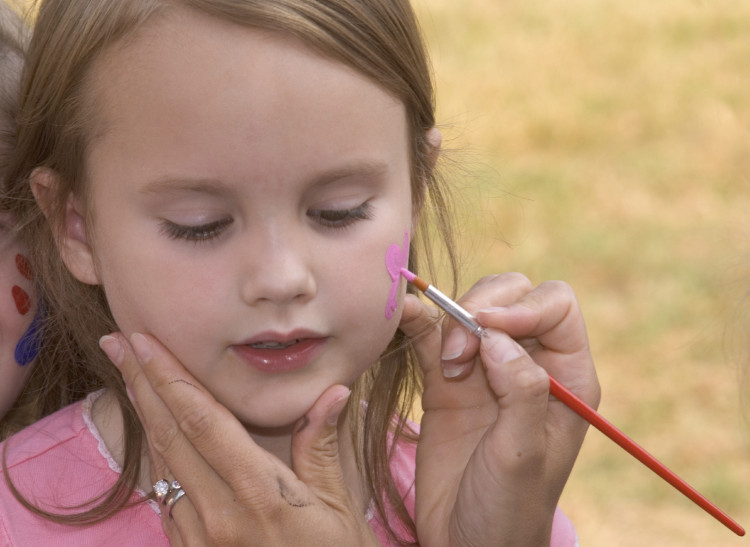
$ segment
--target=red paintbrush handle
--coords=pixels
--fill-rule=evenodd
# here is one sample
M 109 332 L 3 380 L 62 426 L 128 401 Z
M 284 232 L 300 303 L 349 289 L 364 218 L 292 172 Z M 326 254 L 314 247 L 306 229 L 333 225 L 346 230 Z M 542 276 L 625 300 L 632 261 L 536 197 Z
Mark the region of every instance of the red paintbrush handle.
M 666 481 L 691 500 L 739 536 L 744 536 L 745 532 L 741 526 L 703 496 L 621 431 L 556 380 L 550 376 L 550 393 L 574 411 Z

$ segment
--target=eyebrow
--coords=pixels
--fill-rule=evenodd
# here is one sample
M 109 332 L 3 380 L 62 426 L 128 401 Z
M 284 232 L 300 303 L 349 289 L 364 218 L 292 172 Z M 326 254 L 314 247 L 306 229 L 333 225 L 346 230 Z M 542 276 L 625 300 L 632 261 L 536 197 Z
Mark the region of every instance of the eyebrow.
M 316 175 L 313 179 L 315 186 L 323 186 L 344 179 L 351 177 L 375 177 L 380 176 L 387 172 L 389 166 L 386 162 L 367 160 L 352 162 L 351 164 L 329 170 Z
M 139 191 L 144 194 L 197 193 L 218 196 L 230 195 L 233 191 L 231 186 L 219 179 L 205 178 L 194 178 L 167 175 L 149 182 Z M 357 177 L 372 178 L 380 176 L 387 172 L 389 167 L 386 162 L 369 160 L 360 160 L 316 174 L 307 179 L 306 184 L 316 187 L 322 187 L 350 177 Z
M 228 194 L 232 191 L 229 186 L 223 182 L 217 179 L 199 178 L 193 179 L 177 176 L 164 176 L 156 179 L 147 183 L 139 192 L 146 194 L 192 193 L 199 193 L 219 196 Z

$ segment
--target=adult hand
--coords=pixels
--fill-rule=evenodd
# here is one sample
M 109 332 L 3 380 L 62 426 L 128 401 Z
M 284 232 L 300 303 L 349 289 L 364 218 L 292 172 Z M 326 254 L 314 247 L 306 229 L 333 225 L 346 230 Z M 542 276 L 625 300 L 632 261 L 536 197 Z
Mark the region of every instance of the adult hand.
M 549 374 L 595 408 L 600 395 L 583 319 L 572 289 L 560 282 L 548 282 L 536 288 L 521 274 L 506 274 L 482 279 L 459 301 L 487 330 L 481 341 L 450 318 L 437 322 L 437 310 L 408 294 L 400 328 L 411 338 L 425 375 L 424 407 L 417 460 L 416 514 L 418 536 L 422 547 L 472 545 L 549 545 L 555 507 L 582 443 L 588 424 L 556 399 L 549 397 Z
M 162 508 L 162 525 L 172 545 L 379 545 L 360 508 L 353 501 L 344 481 L 338 456 L 337 422 L 351 392 L 345 386 L 335 385 L 327 389 L 295 428 L 292 440 L 292 469 L 256 444 L 240 422 L 223 406 L 153 337 L 134 334 L 129 342 L 120 332 L 102 338 L 100 345 L 122 372 L 131 398 L 145 429 L 151 457 L 151 478 L 153 482 L 165 477 L 179 481 L 185 493 L 173 506 L 172 517 Z

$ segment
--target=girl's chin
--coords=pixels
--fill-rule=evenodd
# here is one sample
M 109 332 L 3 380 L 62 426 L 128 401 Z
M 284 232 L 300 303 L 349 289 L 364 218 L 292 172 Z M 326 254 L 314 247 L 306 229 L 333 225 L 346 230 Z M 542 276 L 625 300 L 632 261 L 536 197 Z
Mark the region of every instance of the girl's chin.
M 295 427 L 304 417 L 309 409 L 309 407 L 305 408 L 295 405 L 288 405 L 285 407 L 275 408 L 270 413 L 268 410 L 261 412 L 246 411 L 236 415 L 237 418 L 250 433 L 265 436 L 277 436 L 291 433 Z
M 268 436 L 275 436 L 289 434 L 293 431 L 295 427 L 303 418 L 304 414 L 294 417 L 265 417 L 261 418 L 245 417 L 238 417 L 247 431 L 253 435 Z

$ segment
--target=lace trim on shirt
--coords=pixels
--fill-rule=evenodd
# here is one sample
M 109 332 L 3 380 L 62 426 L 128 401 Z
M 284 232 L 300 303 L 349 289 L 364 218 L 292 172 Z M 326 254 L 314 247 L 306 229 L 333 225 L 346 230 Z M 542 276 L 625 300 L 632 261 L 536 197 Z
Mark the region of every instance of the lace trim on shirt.
M 111 470 L 118 474 L 122 474 L 122 468 L 112 456 L 109 450 L 95 425 L 91 414 L 95 401 L 105 392 L 105 388 L 91 393 L 84 399 L 82 405 L 82 417 L 89 431 L 97 442 L 99 453 L 103 456 Z M 139 487 L 136 487 L 135 492 L 145 499 L 147 504 L 159 515 L 162 515 L 158 504 L 155 500 L 148 499 L 148 494 Z

